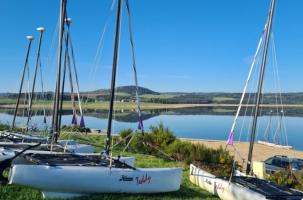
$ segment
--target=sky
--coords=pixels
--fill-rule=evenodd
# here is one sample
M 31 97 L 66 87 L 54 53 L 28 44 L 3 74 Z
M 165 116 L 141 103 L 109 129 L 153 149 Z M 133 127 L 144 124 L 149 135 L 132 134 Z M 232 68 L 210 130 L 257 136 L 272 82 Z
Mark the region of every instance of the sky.
M 132 14 L 132 21 L 139 85 L 161 92 L 241 92 L 250 67 L 251 62 L 268 15 L 270 0 L 129 0 Z M 44 26 L 46 30 L 44 34 L 41 53 L 41 58 L 45 90 L 54 90 L 55 84 L 56 63 L 59 8 L 59 0 L 0 0 L 0 23 L 1 27 L 0 48 L 0 92 L 16 92 L 19 86 L 20 78 L 25 58 L 27 45 L 26 35 L 33 35 L 35 39 L 30 56 L 30 62 L 31 78 L 34 66 L 39 34 L 35 29 L 40 26 Z M 113 53 L 116 6 L 111 8 L 112 0 L 68 0 L 67 13 L 73 20 L 71 31 L 79 76 L 80 90 L 84 91 L 102 88 L 109 88 Z M 303 0 L 277 0 L 273 24 L 273 33 L 281 87 L 283 92 L 296 92 L 303 91 L 303 22 Z M 134 81 L 132 69 L 126 10 L 124 5 L 122 14 L 121 35 L 117 81 L 117 85 L 133 85 Z M 266 79 L 265 87 L 270 92 L 274 81 L 273 75 L 274 69 L 269 62 L 265 75 Z M 106 23 L 108 24 L 101 44 L 100 39 Z M 96 52 L 100 43 L 102 47 L 101 54 Z

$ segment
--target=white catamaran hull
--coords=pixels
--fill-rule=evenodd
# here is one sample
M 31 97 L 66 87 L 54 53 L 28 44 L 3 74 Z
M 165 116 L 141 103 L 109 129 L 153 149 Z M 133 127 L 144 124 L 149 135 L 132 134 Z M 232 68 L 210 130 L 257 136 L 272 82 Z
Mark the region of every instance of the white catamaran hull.
M 12 158 L 14 155 L 15 157 L 15 151 L 3 148 L 0 147 L 0 162 L 7 159 Z
M 282 145 L 272 143 L 264 141 L 258 140 L 257 143 L 260 144 L 269 146 L 277 148 L 288 149 L 292 149 L 293 147 L 292 146 Z
M 14 165 L 10 171 L 9 184 L 14 184 L 28 186 L 40 189 L 43 193 L 44 198 L 70 198 L 94 194 L 105 193 L 155 193 L 176 191 L 180 188 L 181 176 L 181 168 L 149 168 L 127 169 L 104 167 L 72 166 L 56 166 L 54 167 L 46 165 Z
M 65 151 L 71 152 L 74 153 L 94 153 L 95 151 L 95 147 L 92 145 L 77 143 L 76 141 L 72 141 L 72 144 L 65 145 L 64 143 L 60 143 L 60 140 L 57 146 L 59 146 L 65 149 Z M 28 146 L 36 145 L 38 143 L 25 143 L 21 142 L 17 143 L 9 142 L 0 142 L 0 148 L 1 146 L 3 147 L 8 146 L 13 149 L 19 149 L 27 145 Z M 48 144 L 42 144 L 39 146 L 51 146 Z
M 217 178 L 213 175 L 191 164 L 190 167 L 190 181 L 205 190 L 206 190 L 211 193 L 218 196 L 220 199 L 225 200 L 264 200 L 267 198 L 266 197 L 260 194 L 242 186 L 231 182 L 230 183 L 228 179 L 226 180 L 221 178 Z
M 0 148 L 0 162 L 7 159 L 12 158 L 14 155 L 15 157 L 16 152 L 15 150 Z M 39 154 L 48 155 L 52 155 L 56 154 L 57 155 L 67 154 L 69 153 L 57 152 L 43 151 L 33 150 L 29 150 L 23 153 L 24 154 Z M 125 163 L 130 166 L 134 166 L 135 158 L 133 157 L 120 157 L 119 159 L 120 161 Z M 13 162 L 13 164 L 26 164 L 29 162 L 21 157 L 17 157 Z M 100 153 L 74 153 L 75 155 L 90 156 L 100 156 Z M 115 156 L 114 159 L 117 159 Z
M 20 143 L 4 142 L 0 142 L 0 162 L 3 160 L 10 158 L 16 155 L 15 154 L 15 153 L 21 151 L 23 147 L 21 149 L 21 146 L 31 146 L 36 144 L 38 143 Z M 91 145 L 81 144 L 76 144 L 74 145 L 66 145 L 65 148 L 66 151 L 71 153 L 80 154 L 82 153 L 87 154 L 93 154 L 95 151 L 95 147 Z M 25 152 L 38 153 L 48 154 L 55 153 L 60 153 L 58 152 L 44 151 L 34 150 L 30 150 Z M 11 146 L 8 148 L 1 148 L 1 146 L 9 146 L 7 145 Z M 48 146 L 48 144 L 42 144 L 39 146 Z

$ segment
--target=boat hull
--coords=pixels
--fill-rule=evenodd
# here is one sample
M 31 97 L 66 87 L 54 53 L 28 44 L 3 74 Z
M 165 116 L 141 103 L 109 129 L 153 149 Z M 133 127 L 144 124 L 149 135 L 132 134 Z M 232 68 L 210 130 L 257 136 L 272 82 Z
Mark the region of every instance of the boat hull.
M 257 143 L 260 144 L 276 148 L 287 149 L 291 149 L 294 147 L 286 145 L 282 145 L 276 144 L 269 142 L 258 140 Z
M 14 165 L 10 171 L 9 184 L 14 184 L 33 187 L 42 191 L 45 198 L 69 198 L 82 196 L 86 195 L 106 193 L 153 193 L 170 192 L 179 190 L 181 181 L 181 168 L 164 168 L 160 169 L 154 168 L 141 168 L 135 169 L 115 168 L 96 166 L 92 167 L 84 166 L 56 166 L 54 167 L 46 165 Z
M 218 178 L 211 174 L 193 165 L 190 165 L 190 181 L 195 184 L 199 186 L 201 188 L 219 197 L 220 199 L 225 200 L 264 200 L 267 198 L 266 197 L 260 194 L 242 186 L 231 182 L 222 178 Z
M 16 151 L 11 149 L 0 148 L 0 162 L 7 159 L 14 157 L 16 153 Z M 34 154 L 53 155 L 58 155 L 71 154 L 69 153 L 57 152 L 43 151 L 33 150 L 29 150 L 23 153 L 24 155 L 29 154 Z M 23 156 L 19 156 L 13 160 L 12 164 L 32 164 L 31 162 L 25 159 L 24 158 Z M 125 163 L 130 166 L 134 166 L 135 158 L 133 157 L 120 157 L 119 159 L 120 161 Z M 74 153 L 74 155 L 87 156 L 95 156 L 100 157 L 100 153 Z M 117 157 L 112 157 L 115 159 L 117 159 Z

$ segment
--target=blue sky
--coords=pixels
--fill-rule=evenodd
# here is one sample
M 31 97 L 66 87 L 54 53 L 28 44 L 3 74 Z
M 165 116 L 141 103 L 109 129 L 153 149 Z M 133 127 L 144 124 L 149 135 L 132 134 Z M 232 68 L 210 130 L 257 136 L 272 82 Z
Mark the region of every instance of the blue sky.
M 140 85 L 158 91 L 185 91 L 210 92 L 214 91 L 235 92 L 241 91 L 249 69 L 251 60 L 267 17 L 270 0 L 130 0 L 139 79 Z M 28 0 L 24 1 L 16 0 L 0 0 L 0 18 L 1 30 L 0 45 L 0 71 L 2 75 L 0 81 L 0 92 L 13 92 L 17 90 L 26 52 L 27 42 L 24 36 L 33 35 L 36 39 L 31 53 L 30 68 L 34 67 L 35 51 L 37 47 L 38 35 L 35 27 L 44 26 L 46 30 L 41 53 L 45 82 L 47 90 L 53 90 L 56 65 L 56 40 L 57 32 L 56 28 L 59 12 L 59 0 Z M 69 0 L 68 5 L 68 14 L 73 19 L 72 34 L 80 80 L 80 90 L 91 90 L 109 87 L 112 58 L 113 37 L 115 14 L 115 9 L 110 12 L 111 0 Z M 273 27 L 281 85 L 283 91 L 303 91 L 303 84 L 302 80 L 303 72 L 303 0 L 277 0 L 277 4 Z M 133 84 L 126 15 L 124 7 L 122 26 L 120 57 L 117 84 L 122 85 Z M 98 63 L 94 66 L 94 62 L 99 40 L 107 18 L 109 25 L 104 38 L 104 47 Z M 272 80 L 272 71 L 269 65 L 266 75 L 269 91 Z

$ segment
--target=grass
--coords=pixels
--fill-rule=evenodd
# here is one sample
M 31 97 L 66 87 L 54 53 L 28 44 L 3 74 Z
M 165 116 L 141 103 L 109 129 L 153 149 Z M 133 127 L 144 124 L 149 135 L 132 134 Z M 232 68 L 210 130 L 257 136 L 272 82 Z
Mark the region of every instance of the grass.
M 236 98 L 226 97 L 214 97 L 212 100 L 215 102 L 222 102 L 227 101 L 238 100 Z
M 16 99 L 6 98 L 0 98 L 0 105 L 17 104 L 16 103 Z
M 217 200 L 218 198 L 205 191 L 194 185 L 189 181 L 189 171 L 188 166 L 183 164 L 164 160 L 153 156 L 141 154 L 134 154 L 126 152 L 122 156 L 134 156 L 136 159 L 136 167 L 183 167 L 182 182 L 181 187 L 179 191 L 167 193 L 155 194 L 109 194 L 97 195 L 79 198 L 76 199 L 81 200 L 112 200 L 116 199 L 127 200 L 150 200 L 165 199 L 170 200 L 187 199 L 191 200 L 206 199 L 212 200 L 211 199 Z M 9 185 L 2 185 L 0 188 L 0 200 L 38 200 L 42 199 L 42 195 L 40 191 L 30 188 L 21 186 Z M 79 140 L 84 143 L 88 143 L 93 144 L 97 146 L 97 152 L 101 149 L 104 143 L 104 138 L 97 135 L 91 135 L 87 137 L 81 134 L 63 134 L 62 139 L 73 138 Z M 115 149 L 114 153 L 116 154 L 119 152 Z
M 167 99 L 172 98 L 178 95 L 170 94 L 161 94 L 157 95 L 151 94 L 145 94 L 140 96 L 141 98 L 152 99 Z

